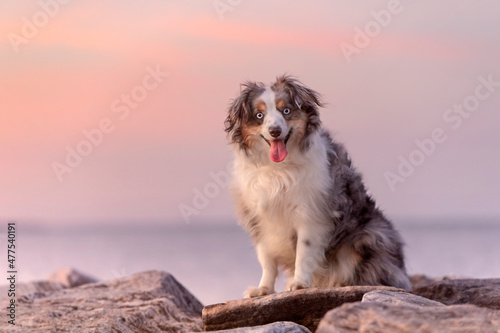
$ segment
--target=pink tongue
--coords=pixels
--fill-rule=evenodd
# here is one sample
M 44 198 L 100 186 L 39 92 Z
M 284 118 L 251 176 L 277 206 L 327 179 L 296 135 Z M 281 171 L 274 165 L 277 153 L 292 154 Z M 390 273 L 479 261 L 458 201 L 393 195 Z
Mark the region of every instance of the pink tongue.
M 279 162 L 283 161 L 286 157 L 287 155 L 287 151 L 284 142 L 284 140 L 270 140 L 271 148 L 270 154 L 270 158 L 275 162 Z

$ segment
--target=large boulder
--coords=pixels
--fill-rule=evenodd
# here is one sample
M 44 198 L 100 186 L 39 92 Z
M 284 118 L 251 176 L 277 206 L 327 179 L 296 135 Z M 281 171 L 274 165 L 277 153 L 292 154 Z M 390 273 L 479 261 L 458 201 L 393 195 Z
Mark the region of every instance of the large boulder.
M 447 305 L 462 304 L 473 304 L 481 307 L 485 307 L 495 309 L 500 309 L 500 279 L 448 279 L 441 279 L 443 280 L 421 279 L 418 281 L 414 281 L 412 292 L 417 295 L 437 301 Z
M 369 302 L 362 303 L 358 302 L 343 305 L 328 312 L 318 326 L 317 333 L 350 333 L 354 332 L 379 333 L 421 332 L 432 333 L 498 333 L 500 329 L 500 311 L 482 308 L 471 305 L 461 305 L 426 307 L 410 305 Z
M 305 327 L 292 322 L 277 322 L 265 325 L 249 327 L 237 328 L 232 329 L 224 330 L 213 331 L 213 333 L 311 333 L 311 331 Z
M 133 333 L 138 332 L 191 332 L 202 331 L 201 311 L 204 306 L 192 295 L 173 277 L 168 273 L 156 271 L 149 271 L 129 276 L 104 282 L 87 284 L 74 288 L 39 291 L 22 296 L 17 298 L 16 317 L 16 326 L 11 325 L 5 320 L 0 321 L 0 332 L 94 332 L 98 333 L 111 332 Z M 10 299 L 1 299 L 0 306 L 5 309 Z
M 419 296 L 408 293 L 401 292 L 383 291 L 372 291 L 363 295 L 362 302 L 373 302 L 395 304 L 411 305 L 422 306 L 445 306 L 444 304 Z
M 396 288 L 380 286 L 353 286 L 328 289 L 311 288 L 297 291 L 277 293 L 266 296 L 248 299 L 242 299 L 208 306 L 203 309 L 203 321 L 205 330 L 210 331 L 262 325 L 279 321 L 291 321 L 307 327 L 311 331 L 315 330 L 319 322 L 326 312 L 333 308 L 348 302 L 360 302 L 365 293 L 376 290 L 382 290 L 398 292 L 402 290 Z

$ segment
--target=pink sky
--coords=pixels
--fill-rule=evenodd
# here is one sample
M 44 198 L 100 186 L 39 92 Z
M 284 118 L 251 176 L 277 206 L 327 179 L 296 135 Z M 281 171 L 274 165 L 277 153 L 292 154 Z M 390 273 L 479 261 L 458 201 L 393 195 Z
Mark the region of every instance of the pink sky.
M 374 1 L 362 4 L 332 2 L 246 1 L 224 13 L 222 21 L 212 2 L 136 1 L 71 1 L 56 8 L 51 18 L 44 13 L 40 3 L 57 3 L 47 0 L 0 3 L 0 154 L 0 219 L 31 223 L 96 223 L 135 222 L 184 223 L 179 207 L 193 205 L 196 189 L 201 190 L 213 181 L 209 174 L 223 170 L 232 157 L 222 128 L 228 103 L 239 92 L 239 83 L 247 79 L 268 82 L 284 72 L 295 75 L 312 88 L 323 94 L 328 106 L 322 113 L 323 122 L 347 147 L 379 204 L 391 217 L 416 220 L 435 217 L 469 219 L 500 218 L 500 155 L 499 151 L 500 89 L 493 91 L 456 131 L 442 118 L 447 109 L 474 94 L 480 76 L 500 81 L 500 24 L 497 16 L 500 6 L 496 1 L 442 1 L 438 3 L 401 1 L 400 10 L 378 34 L 348 62 L 341 51 L 341 43 L 353 44 L 357 29 L 375 21 L 371 13 L 387 9 L 389 1 Z M 384 177 L 386 172 L 397 172 L 400 155 L 406 158 L 416 149 L 415 140 L 429 139 L 434 128 L 442 128 L 448 137 L 404 182 L 396 184 L 393 192 Z M 61 182 L 53 168 L 53 162 L 64 164 L 68 146 L 74 150 L 85 138 L 83 131 L 97 128 L 103 119 L 109 119 L 113 128 L 70 173 L 63 173 Z M 145 77 L 155 68 L 168 73 L 123 120 L 120 112 L 114 112 L 123 95 L 139 91 Z M 233 217 L 230 199 L 223 187 L 190 222 L 229 221 Z M 12 47 L 12 34 L 22 35 L 24 20 L 43 19 L 43 15 L 49 17 L 26 42 Z

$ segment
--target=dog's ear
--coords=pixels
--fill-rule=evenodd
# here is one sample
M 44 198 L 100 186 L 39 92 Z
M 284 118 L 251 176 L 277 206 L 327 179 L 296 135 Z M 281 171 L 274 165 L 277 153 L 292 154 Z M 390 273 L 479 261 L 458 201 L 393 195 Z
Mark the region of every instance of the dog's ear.
M 241 129 L 242 124 L 248 121 L 252 110 L 251 101 L 252 96 L 256 93 L 260 86 L 254 82 L 247 81 L 240 85 L 242 90 L 239 96 L 231 102 L 225 122 L 225 130 L 230 137 L 231 142 L 241 144 L 243 140 Z
M 295 82 L 292 86 L 293 95 L 292 96 L 293 99 L 298 108 L 301 109 L 304 107 L 306 111 L 309 109 L 317 109 L 317 107 L 322 107 L 323 105 L 320 99 L 320 95 L 315 91 L 300 84 L 295 84 Z
M 299 81 L 293 77 L 286 75 L 277 78 L 275 85 L 282 85 L 286 91 L 288 91 L 293 102 L 298 108 L 303 110 L 307 112 L 313 112 L 317 113 L 317 107 L 322 107 L 323 105 L 321 100 L 321 96 L 315 91 L 305 86 Z
M 318 107 L 323 107 L 320 95 L 312 89 L 308 88 L 295 78 L 287 75 L 282 76 L 277 78 L 276 82 L 273 86 L 281 88 L 288 92 L 292 101 L 296 106 L 307 114 L 307 122 L 304 137 L 301 141 L 301 148 L 306 149 L 309 145 L 309 134 L 320 128 L 321 124 Z

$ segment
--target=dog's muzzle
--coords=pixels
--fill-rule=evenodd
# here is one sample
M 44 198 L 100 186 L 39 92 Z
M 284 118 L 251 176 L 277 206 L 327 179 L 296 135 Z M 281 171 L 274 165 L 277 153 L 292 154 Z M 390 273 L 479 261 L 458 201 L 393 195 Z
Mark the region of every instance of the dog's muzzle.
M 261 134 L 260 136 L 267 142 L 270 147 L 270 158 L 275 162 L 282 162 L 286 157 L 288 153 L 286 149 L 286 145 L 293 131 L 290 129 L 285 139 L 274 139 L 268 140 Z M 274 138 L 280 137 L 282 131 L 280 127 L 271 127 L 269 130 L 270 135 Z

